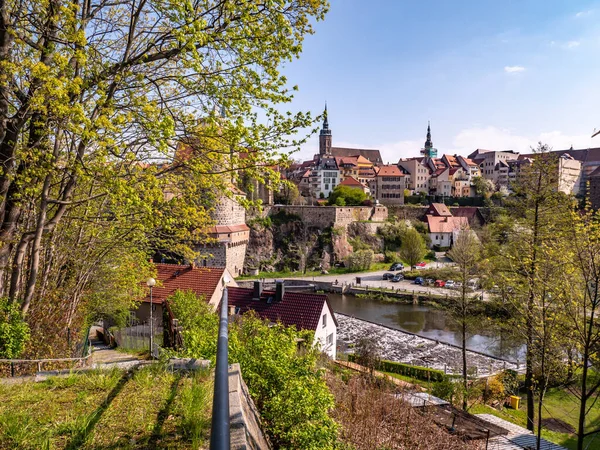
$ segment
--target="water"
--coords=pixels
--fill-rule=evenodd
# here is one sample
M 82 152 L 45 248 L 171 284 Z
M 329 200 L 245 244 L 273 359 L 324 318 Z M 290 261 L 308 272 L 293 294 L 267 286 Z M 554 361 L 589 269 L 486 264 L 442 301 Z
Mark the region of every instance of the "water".
M 418 305 L 396 302 L 385 302 L 373 299 L 356 297 L 352 295 L 328 294 L 331 305 L 334 311 L 393 328 L 417 334 L 421 336 L 447 343 L 460 346 L 462 342 L 458 324 L 453 320 L 447 312 L 424 305 Z M 473 329 L 467 338 L 467 348 L 497 357 L 512 360 L 524 360 L 524 346 L 516 342 L 508 336 L 485 327 L 484 318 L 482 325 Z

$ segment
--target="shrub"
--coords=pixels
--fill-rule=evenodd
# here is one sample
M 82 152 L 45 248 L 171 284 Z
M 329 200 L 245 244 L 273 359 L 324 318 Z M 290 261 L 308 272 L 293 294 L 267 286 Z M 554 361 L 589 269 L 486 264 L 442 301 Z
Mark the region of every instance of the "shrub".
M 238 362 L 250 393 L 261 414 L 265 428 L 276 448 L 309 449 L 333 448 L 337 433 L 336 424 L 328 414 L 334 405 L 333 399 L 317 366 L 320 353 L 318 349 L 310 345 L 298 350 L 298 342 L 313 342 L 313 332 L 297 331 L 292 327 L 285 327 L 280 324 L 273 325 L 261 320 L 250 313 L 229 325 L 229 362 Z M 215 359 L 219 320 L 216 314 L 212 313 L 204 301 L 191 293 L 178 292 L 170 299 L 173 311 L 183 328 L 185 350 L 181 351 L 182 356 Z
M 456 386 L 448 377 L 443 380 L 439 381 L 434 384 L 431 391 L 431 395 L 451 402 L 455 394 Z
M 9 302 L 8 298 L 0 298 L 0 357 L 8 359 L 16 358 L 23 352 L 26 342 L 29 340 L 30 334 L 29 326 L 24 320 L 18 304 Z
M 374 254 L 373 250 L 360 250 L 349 255 L 346 259 L 346 266 L 352 271 L 368 270 L 371 266 L 373 260 Z
M 363 190 L 359 188 L 356 188 L 344 185 L 337 185 L 334 189 L 329 198 L 328 203 L 329 205 L 346 206 L 344 205 L 354 206 L 358 206 L 363 204 L 367 197 Z M 343 200 L 343 204 L 340 204 L 340 200 Z
M 427 381 L 438 382 L 446 380 L 447 376 L 443 371 L 424 367 L 406 364 L 386 360 L 382 360 L 376 365 L 376 369 L 381 371 L 399 374 L 421 380 Z M 359 363 L 359 356 L 352 354 L 348 354 L 348 361 Z

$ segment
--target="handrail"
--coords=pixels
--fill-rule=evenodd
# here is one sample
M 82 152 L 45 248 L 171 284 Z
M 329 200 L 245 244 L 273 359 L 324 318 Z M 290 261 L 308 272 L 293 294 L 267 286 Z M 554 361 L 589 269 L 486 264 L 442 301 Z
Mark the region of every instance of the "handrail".
M 230 450 L 230 431 L 229 388 L 228 357 L 228 292 L 226 286 L 222 293 L 219 329 L 215 370 L 213 405 L 210 442 L 210 450 Z

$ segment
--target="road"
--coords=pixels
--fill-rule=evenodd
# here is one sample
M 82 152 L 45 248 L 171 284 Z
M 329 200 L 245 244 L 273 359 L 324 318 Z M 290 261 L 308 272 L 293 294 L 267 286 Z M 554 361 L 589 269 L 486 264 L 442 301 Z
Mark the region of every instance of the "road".
M 382 280 L 383 273 L 390 273 L 386 270 L 380 271 L 331 275 L 323 275 L 312 277 L 307 277 L 293 278 L 302 280 L 311 281 L 337 282 L 339 284 L 351 284 L 364 287 L 365 286 L 376 288 L 400 289 L 417 293 L 444 295 L 459 295 L 460 291 L 453 289 L 440 288 L 429 286 L 423 286 L 415 284 L 412 280 L 405 280 L 398 282 L 392 282 L 388 280 Z M 441 267 L 444 263 L 438 263 L 434 262 L 426 265 L 425 269 Z M 489 300 L 490 294 L 488 293 L 483 293 L 484 300 Z M 357 276 L 361 279 L 360 285 L 357 284 Z M 482 291 L 478 291 L 480 295 Z

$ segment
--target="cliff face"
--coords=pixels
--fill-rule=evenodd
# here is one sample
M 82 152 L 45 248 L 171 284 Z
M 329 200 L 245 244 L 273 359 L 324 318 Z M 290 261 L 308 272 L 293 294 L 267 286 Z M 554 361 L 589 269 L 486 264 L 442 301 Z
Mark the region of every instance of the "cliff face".
M 316 225 L 313 220 L 308 219 L 308 215 L 303 218 L 293 213 L 278 211 L 271 215 L 249 223 L 251 229 L 250 240 L 247 250 L 245 270 L 258 269 L 262 271 L 278 271 L 282 270 L 300 271 L 317 269 L 321 268 L 327 270 L 334 264 L 342 261 L 355 250 L 354 246 L 367 247 L 372 249 L 377 255 L 383 252 L 383 239 L 375 234 L 381 223 L 369 222 L 354 222 L 341 226 L 325 226 Z

